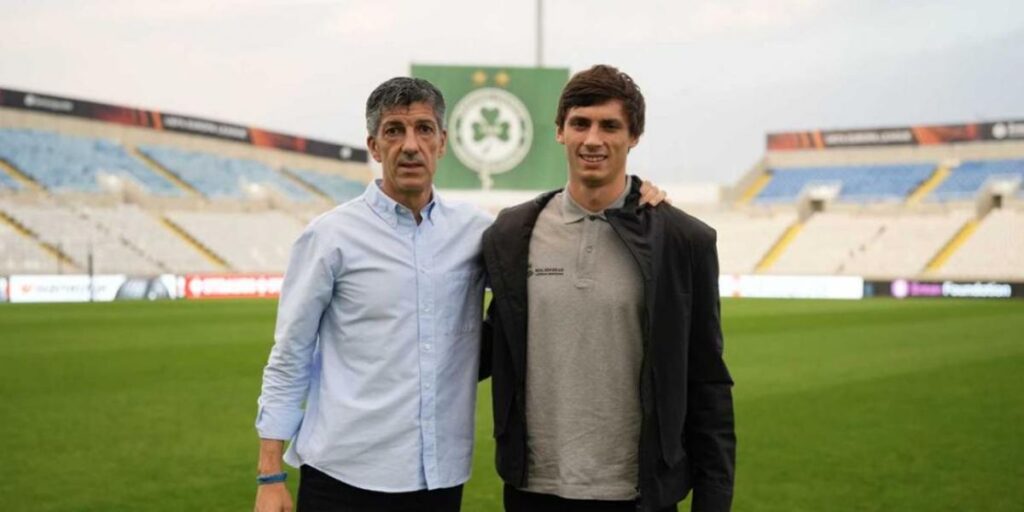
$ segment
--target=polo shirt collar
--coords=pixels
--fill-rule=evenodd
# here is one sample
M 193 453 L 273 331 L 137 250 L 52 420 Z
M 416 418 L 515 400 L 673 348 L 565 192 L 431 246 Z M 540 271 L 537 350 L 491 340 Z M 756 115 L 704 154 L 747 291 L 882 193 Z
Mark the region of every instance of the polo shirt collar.
M 568 190 L 568 185 L 561 193 L 562 198 L 561 211 L 563 222 L 567 224 L 578 222 L 589 216 L 595 216 L 607 221 L 604 211 L 596 212 L 592 212 L 579 205 L 572 197 Z M 618 209 L 623 207 L 630 190 L 629 175 L 626 176 L 626 186 L 621 194 L 605 209 Z

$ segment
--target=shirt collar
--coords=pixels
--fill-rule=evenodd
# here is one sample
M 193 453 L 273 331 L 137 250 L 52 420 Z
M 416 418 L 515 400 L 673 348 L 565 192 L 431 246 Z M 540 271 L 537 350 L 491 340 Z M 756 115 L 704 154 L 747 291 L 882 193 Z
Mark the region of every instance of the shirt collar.
M 375 179 L 368 184 L 363 196 L 365 201 L 378 216 L 393 228 L 397 227 L 400 217 L 410 219 L 415 224 L 411 210 L 397 202 L 382 191 L 380 187 L 382 179 Z M 425 206 L 421 212 L 423 219 L 433 225 L 435 222 L 436 206 L 443 203 L 436 190 L 432 188 L 431 201 Z
M 594 216 L 606 220 L 604 211 L 596 212 L 591 212 L 580 205 L 574 200 L 566 187 L 559 195 L 562 196 L 561 212 L 564 224 L 569 224 L 580 221 L 589 216 Z M 623 191 L 605 210 L 622 208 L 630 191 L 629 177 L 626 175 L 626 186 Z

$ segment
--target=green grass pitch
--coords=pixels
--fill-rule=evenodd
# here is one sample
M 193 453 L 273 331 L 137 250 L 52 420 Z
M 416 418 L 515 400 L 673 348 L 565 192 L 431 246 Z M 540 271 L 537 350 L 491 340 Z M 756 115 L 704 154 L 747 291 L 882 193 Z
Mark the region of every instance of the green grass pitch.
M 723 302 L 727 360 L 733 373 L 739 446 L 735 506 L 736 511 L 1020 511 L 1024 500 L 1024 302 L 900 301 L 880 299 L 854 302 L 729 300 Z M 4 511 L 251 511 L 257 448 L 253 422 L 262 369 L 271 344 L 275 301 L 177 302 L 61 305 L 3 305 L 0 309 L 0 455 L 4 461 L 0 487 Z M 500 483 L 493 470 L 488 382 L 481 385 L 474 476 L 466 488 L 463 511 L 500 511 Z

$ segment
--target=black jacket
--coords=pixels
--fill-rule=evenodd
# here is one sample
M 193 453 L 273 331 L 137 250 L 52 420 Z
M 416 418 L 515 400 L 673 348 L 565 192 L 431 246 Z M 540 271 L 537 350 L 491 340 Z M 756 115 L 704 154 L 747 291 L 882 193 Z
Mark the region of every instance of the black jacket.
M 605 212 L 610 224 L 632 252 L 644 278 L 645 312 L 640 392 L 642 419 L 639 453 L 639 511 L 651 511 L 678 503 L 693 489 L 693 511 L 729 511 L 731 504 L 734 476 L 735 442 L 731 389 L 732 380 L 724 362 L 717 281 L 718 271 L 715 230 L 670 205 L 638 208 L 639 181 L 634 178 L 624 208 Z M 527 461 L 525 403 L 527 332 L 527 271 L 530 237 L 540 212 L 557 191 L 551 191 L 534 200 L 503 211 L 483 236 L 484 259 L 494 295 L 488 314 L 485 336 L 491 338 L 490 355 L 497 471 L 506 483 L 521 488 L 526 485 Z

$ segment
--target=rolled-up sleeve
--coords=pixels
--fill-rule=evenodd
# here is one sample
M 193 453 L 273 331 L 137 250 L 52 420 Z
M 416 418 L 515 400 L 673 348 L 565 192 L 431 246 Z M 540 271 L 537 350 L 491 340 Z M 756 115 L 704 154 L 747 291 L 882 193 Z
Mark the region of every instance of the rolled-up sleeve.
M 317 234 L 315 222 L 294 243 L 281 291 L 275 330 L 275 342 L 264 370 L 261 394 L 258 401 L 259 408 L 255 424 L 260 437 L 266 439 L 289 440 L 297 433 L 303 417 L 302 404 L 306 397 L 313 371 L 314 355 L 321 318 L 333 295 L 335 268 L 333 260 L 337 259 L 337 248 L 326 246 Z

